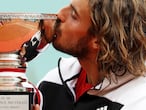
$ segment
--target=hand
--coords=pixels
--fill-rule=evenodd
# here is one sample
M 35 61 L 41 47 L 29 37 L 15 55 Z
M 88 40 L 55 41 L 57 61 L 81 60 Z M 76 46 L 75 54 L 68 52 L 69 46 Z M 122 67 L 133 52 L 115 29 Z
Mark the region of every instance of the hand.
M 35 105 L 33 105 L 33 109 L 31 110 L 40 110 L 40 106 L 37 104 Z
M 27 62 L 35 58 L 39 53 L 38 49 L 39 50 L 41 50 L 43 48 L 49 43 L 53 40 L 54 31 L 54 27 L 55 19 L 44 19 L 46 20 L 41 20 L 39 23 L 39 30 L 41 31 L 36 32 L 36 34 L 32 36 L 33 37 L 29 40 L 25 42 L 24 43 L 21 48 L 19 52 L 19 53 L 26 62 Z

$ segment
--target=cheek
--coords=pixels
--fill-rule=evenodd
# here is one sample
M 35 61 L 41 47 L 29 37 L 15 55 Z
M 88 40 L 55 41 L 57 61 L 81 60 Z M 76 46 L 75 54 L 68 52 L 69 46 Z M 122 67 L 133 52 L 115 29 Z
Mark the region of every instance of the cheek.
M 72 39 L 72 35 L 73 37 L 74 35 L 73 31 L 74 33 L 74 29 L 70 24 L 69 26 L 66 22 L 66 24 L 62 24 L 60 28 L 61 32 L 61 36 L 60 37 L 65 40 Z
M 80 27 L 80 26 L 72 24 L 67 25 L 65 27 L 65 24 L 63 28 L 62 26 L 62 36 L 66 37 L 70 39 L 75 38 L 79 38 L 79 36 L 85 36 L 87 32 L 86 31 L 85 29 Z
M 76 42 L 76 41 L 78 38 L 78 36 L 76 32 L 74 31 L 76 30 L 71 29 L 67 28 L 69 29 L 64 30 L 64 32 L 62 32 L 62 41 L 63 39 L 64 43 L 67 43 Z
M 66 22 L 61 24 L 60 26 L 61 34 L 61 38 L 59 39 L 65 40 L 62 42 L 77 42 L 82 36 L 86 36 L 87 32 L 87 25 L 85 28 L 84 24 L 78 21 L 79 22 L 75 21 L 70 20 L 72 19 L 67 19 Z

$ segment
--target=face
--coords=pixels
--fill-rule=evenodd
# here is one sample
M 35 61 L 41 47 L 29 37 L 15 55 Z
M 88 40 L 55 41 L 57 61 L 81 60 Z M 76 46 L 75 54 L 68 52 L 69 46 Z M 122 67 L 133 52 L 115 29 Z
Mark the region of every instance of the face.
M 70 5 L 62 9 L 58 14 L 58 18 L 55 30 L 56 37 L 54 38 L 53 45 L 55 48 L 61 51 L 77 57 L 82 57 L 86 54 L 88 53 L 89 49 L 90 39 L 91 39 L 89 35 L 88 34 L 88 30 L 91 25 L 90 15 L 88 3 L 88 0 L 72 0 Z

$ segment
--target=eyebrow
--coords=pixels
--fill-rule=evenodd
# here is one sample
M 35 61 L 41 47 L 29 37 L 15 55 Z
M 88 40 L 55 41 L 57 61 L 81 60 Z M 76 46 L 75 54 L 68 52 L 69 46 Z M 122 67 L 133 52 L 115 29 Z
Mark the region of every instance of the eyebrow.
M 71 4 L 70 5 L 71 7 L 77 16 L 79 16 L 79 15 L 75 7 Z

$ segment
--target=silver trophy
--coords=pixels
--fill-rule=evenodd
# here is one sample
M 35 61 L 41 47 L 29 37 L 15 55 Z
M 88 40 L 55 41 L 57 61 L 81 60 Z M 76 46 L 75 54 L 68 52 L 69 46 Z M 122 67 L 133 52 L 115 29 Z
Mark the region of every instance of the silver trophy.
M 36 103 L 37 89 L 33 85 L 27 78 L 25 73 L 26 71 L 27 65 L 26 63 L 34 58 L 38 53 L 36 50 L 41 43 L 41 33 L 39 29 L 38 28 L 40 21 L 44 19 L 51 19 L 55 20 L 57 15 L 53 14 L 45 14 L 25 13 L 0 13 L 0 110 L 31 110 L 32 108 L 32 104 Z M 24 48 L 24 53 L 23 51 Z

